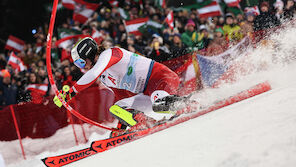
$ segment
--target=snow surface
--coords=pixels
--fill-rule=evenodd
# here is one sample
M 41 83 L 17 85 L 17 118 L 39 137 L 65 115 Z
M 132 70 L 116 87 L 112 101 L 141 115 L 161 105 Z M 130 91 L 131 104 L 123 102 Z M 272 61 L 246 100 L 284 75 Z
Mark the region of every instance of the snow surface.
M 257 49 L 252 49 L 248 50 L 250 67 L 253 71 L 249 71 L 247 75 L 240 77 L 240 81 L 235 84 L 226 84 L 222 87 L 218 89 L 210 89 L 202 91 L 191 97 L 203 104 L 210 104 L 214 102 L 218 99 L 222 99 L 229 96 L 246 89 L 260 82 L 268 80 L 272 87 L 271 91 L 221 109 L 162 131 L 132 142 L 67 165 L 68 166 L 116 166 L 127 167 L 139 166 L 143 167 L 158 166 L 185 166 L 228 167 L 274 167 L 296 167 L 296 79 L 295 75 L 296 71 L 296 65 L 295 61 L 296 57 L 296 32 L 295 28 L 288 28 L 278 33 L 273 35 L 268 45 L 258 45 Z M 39 140 L 33 144 L 28 144 L 25 148 L 29 146 L 32 151 L 36 149 L 47 151 L 35 156 L 29 156 L 27 160 L 12 164 L 14 161 L 4 155 L 4 153 L 14 157 L 18 154 L 18 160 L 21 160 L 21 154 L 16 152 L 20 152 L 16 141 L 10 142 L 0 142 L 0 151 L 4 157 L 5 161 L 11 166 L 26 166 L 31 167 L 44 166 L 40 159 L 49 156 L 54 156 L 78 150 L 80 148 L 89 147 L 89 143 L 72 148 L 73 142 L 63 147 L 63 144 L 67 144 L 67 137 L 61 137 L 53 137 L 46 139 Z M 106 137 L 106 133 L 93 133 L 90 138 L 90 141 Z M 59 136 L 58 133 L 70 134 L 72 128 L 68 127 L 59 131 L 55 136 Z M 49 150 L 47 146 L 48 143 L 52 143 Z M 61 138 L 65 140 L 61 145 Z

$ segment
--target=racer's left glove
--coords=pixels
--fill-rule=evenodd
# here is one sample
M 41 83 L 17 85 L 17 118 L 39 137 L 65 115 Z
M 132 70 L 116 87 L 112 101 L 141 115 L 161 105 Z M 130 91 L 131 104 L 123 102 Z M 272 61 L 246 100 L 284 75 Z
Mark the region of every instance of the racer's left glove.
M 75 94 L 75 92 L 71 91 L 70 92 L 70 87 L 68 85 L 64 85 L 62 89 L 59 94 L 60 94 L 63 99 L 67 102 L 69 102 Z M 63 106 L 62 105 L 62 103 L 56 95 L 53 100 L 53 101 L 55 104 L 56 105 L 59 107 Z

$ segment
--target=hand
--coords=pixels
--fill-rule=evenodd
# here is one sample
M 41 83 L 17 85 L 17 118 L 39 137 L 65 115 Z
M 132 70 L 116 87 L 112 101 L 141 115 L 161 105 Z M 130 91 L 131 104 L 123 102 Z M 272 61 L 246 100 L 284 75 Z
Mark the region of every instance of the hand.
M 70 87 L 68 85 L 64 85 L 62 89 L 59 94 L 60 94 L 63 99 L 67 102 L 71 100 L 71 98 L 72 98 L 70 93 L 69 90 L 70 92 Z M 55 104 L 56 105 L 59 107 L 63 106 L 62 105 L 62 102 L 60 100 L 56 95 L 53 100 L 53 101 Z

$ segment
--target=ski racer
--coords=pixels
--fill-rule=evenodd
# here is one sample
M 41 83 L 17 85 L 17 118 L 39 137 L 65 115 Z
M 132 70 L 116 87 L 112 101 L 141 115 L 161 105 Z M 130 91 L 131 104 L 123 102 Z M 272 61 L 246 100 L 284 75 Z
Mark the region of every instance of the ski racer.
M 132 127 L 137 124 L 140 119 L 139 115 L 143 115 L 142 111 L 150 118 L 151 116 L 155 120 L 159 120 L 164 118 L 168 119 L 174 115 L 178 107 L 173 103 L 183 101 L 183 98 L 176 96 L 180 81 L 178 75 L 165 66 L 150 59 L 139 55 L 118 47 L 112 47 L 105 50 L 97 46 L 97 43 L 91 37 L 86 37 L 78 42 L 71 50 L 71 54 L 74 64 L 78 67 L 82 69 L 89 63 L 91 63 L 91 69 L 89 70 L 66 92 L 62 90 L 61 94 L 65 101 L 69 101 L 76 94 L 85 89 L 95 82 L 98 79 L 106 86 L 110 88 L 114 91 L 115 96 L 122 96 L 117 90 L 125 90 L 134 93 L 135 95 L 131 97 L 122 99 L 118 101 L 109 109 L 111 114 L 117 118 L 121 124 L 119 123 L 124 130 L 127 126 Z M 54 101 L 57 106 L 62 106 L 61 102 L 56 96 Z

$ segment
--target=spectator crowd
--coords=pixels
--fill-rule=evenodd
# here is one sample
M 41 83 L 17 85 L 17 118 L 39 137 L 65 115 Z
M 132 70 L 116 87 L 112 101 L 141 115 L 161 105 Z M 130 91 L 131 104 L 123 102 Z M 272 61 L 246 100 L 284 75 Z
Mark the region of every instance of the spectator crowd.
M 85 71 L 81 70 L 74 66 L 70 57 L 70 48 L 61 48 L 55 44 L 60 39 L 58 29 L 65 29 L 78 32 L 85 35 L 92 35 L 93 30 L 97 30 L 101 36 L 101 40 L 97 42 L 105 48 L 113 46 L 118 46 L 160 62 L 172 59 L 193 52 L 197 52 L 206 56 L 213 56 L 222 53 L 245 37 L 251 36 L 254 31 L 259 31 L 268 29 L 279 25 L 287 20 L 291 20 L 295 15 L 295 4 L 294 0 L 288 0 L 272 5 L 268 2 L 262 2 L 259 6 L 260 14 L 256 15 L 256 12 L 242 12 L 235 15 L 228 11 L 222 16 L 218 16 L 207 18 L 200 18 L 199 14 L 195 8 L 188 10 L 174 10 L 174 28 L 172 29 L 165 23 L 165 19 L 172 9 L 168 7 L 163 8 L 159 8 L 155 6 L 153 1 L 143 1 L 142 5 L 137 1 L 121 1 L 115 6 L 108 4 L 101 4 L 84 24 L 72 19 L 73 11 L 66 8 L 58 11 L 57 21 L 53 40 L 52 55 L 52 65 L 54 78 L 59 89 L 64 85 L 72 85 L 82 76 Z M 46 69 L 46 41 L 48 26 L 47 21 L 44 25 L 38 28 L 34 36 L 36 39 L 36 43 L 27 43 L 21 52 L 15 53 L 24 63 L 27 67 L 25 71 L 17 72 L 10 66 L 6 64 L 12 51 L 7 51 L 0 55 L 0 66 L 1 70 L 0 85 L 0 106 L 3 106 L 31 101 L 35 98 L 42 98 L 36 103 L 45 104 L 48 102 L 42 97 L 52 95 Z M 126 31 L 126 24 L 120 13 L 123 8 L 127 13 L 130 20 L 147 17 L 152 21 L 164 26 L 156 29 L 147 27 L 139 34 L 134 35 Z M 37 95 L 33 97 L 32 89 L 28 89 L 29 84 L 47 84 L 46 93 Z

